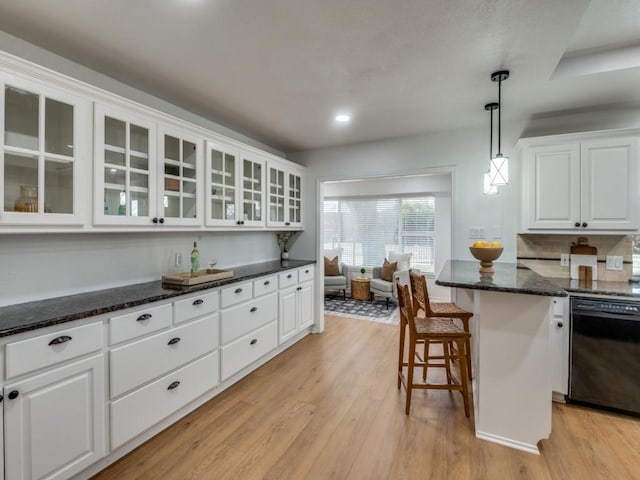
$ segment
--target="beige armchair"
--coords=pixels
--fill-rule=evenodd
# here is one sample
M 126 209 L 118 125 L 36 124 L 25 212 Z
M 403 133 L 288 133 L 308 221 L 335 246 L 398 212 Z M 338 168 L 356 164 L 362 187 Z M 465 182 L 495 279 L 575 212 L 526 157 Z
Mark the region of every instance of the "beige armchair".
M 382 267 L 374 267 L 372 273 L 372 278 L 370 282 L 370 291 L 372 294 L 372 300 L 376 296 L 385 298 L 387 307 L 388 309 L 389 299 L 392 298 L 397 299 L 396 278 L 403 285 L 409 285 L 410 282 L 409 277 L 409 270 L 396 270 L 393 275 L 393 281 L 386 281 L 381 278 Z M 416 269 L 412 269 L 413 272 L 417 271 Z
M 346 299 L 347 279 L 346 275 L 348 268 L 345 264 L 341 264 L 341 274 L 336 276 L 324 276 L 324 287 L 325 293 L 328 291 L 342 291 L 343 299 Z

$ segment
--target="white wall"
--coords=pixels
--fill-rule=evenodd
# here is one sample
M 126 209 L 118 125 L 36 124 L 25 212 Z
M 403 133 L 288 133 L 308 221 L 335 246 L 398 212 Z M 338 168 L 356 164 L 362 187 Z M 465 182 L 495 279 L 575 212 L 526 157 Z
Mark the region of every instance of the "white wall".
M 178 232 L 161 234 L 149 233 L 67 234 L 51 235 L 0 235 L 0 306 L 112 287 L 138 283 L 160 279 L 163 274 L 188 271 L 193 241 L 198 241 L 198 247 L 201 257 L 201 268 L 206 268 L 208 259 L 218 259 L 217 269 L 280 258 L 275 232 L 225 232 L 203 233 Z M 175 252 L 180 252 L 183 257 L 182 267 L 175 267 Z

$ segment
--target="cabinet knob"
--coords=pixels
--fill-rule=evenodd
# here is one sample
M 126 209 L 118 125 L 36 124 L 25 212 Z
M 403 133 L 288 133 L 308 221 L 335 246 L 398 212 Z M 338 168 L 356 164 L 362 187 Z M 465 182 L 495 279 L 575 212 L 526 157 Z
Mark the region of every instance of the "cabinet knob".
M 258 310 L 257 307 L 256 308 L 255 306 L 251 308 L 250 311 L 251 313 L 255 313 Z
M 141 322 L 139 321 L 144 321 L 152 318 L 152 314 L 147 313 L 139 316 L 136 320 L 136 321 Z
M 178 343 L 182 340 L 181 339 L 180 337 L 175 337 L 171 339 L 170 339 L 168 343 L 168 345 L 173 345 Z
M 167 388 L 168 390 L 172 390 L 176 388 L 180 385 L 180 381 L 173 381 Z
M 49 346 L 65 343 L 72 340 L 72 337 L 71 337 L 67 335 L 64 335 L 59 337 L 55 338 L 48 343 Z
M 250 342 L 251 345 L 255 345 L 256 344 L 258 340 L 254 338 L 254 340 L 253 338 Z
M 582 225 L 582 227 L 586 227 L 585 228 L 588 226 L 587 222 L 583 222 Z
M 287 274 L 287 279 L 291 279 L 292 277 L 292 276 L 290 273 L 288 276 Z
M 575 222 L 574 226 L 576 227 L 580 227 L 580 222 Z
M 302 287 L 298 286 L 297 289 L 298 291 L 302 289 Z
M 201 299 L 198 299 L 194 300 L 192 304 L 193 306 L 197 306 L 202 304 L 205 302 Z
M 270 281 L 266 280 L 265 282 L 264 280 L 264 285 L 267 286 L 270 284 Z
M 308 274 L 309 272 L 308 268 L 306 271 L 305 269 L 305 273 Z
M 239 288 L 235 289 L 234 293 L 238 294 L 242 292 L 242 288 Z
M 19 396 L 19 391 L 15 390 L 12 390 L 8 395 L 9 399 L 13 400 Z
M 563 322 L 557 322 L 557 326 L 560 328 L 564 327 L 563 326 Z
M 152 220 L 153 223 L 156 224 L 158 223 L 158 218 L 156 217 L 155 216 Z
M 290 222 L 285 222 L 285 226 L 290 226 Z
M 165 223 L 165 219 L 164 218 L 160 218 L 159 221 L 160 224 L 164 224 Z

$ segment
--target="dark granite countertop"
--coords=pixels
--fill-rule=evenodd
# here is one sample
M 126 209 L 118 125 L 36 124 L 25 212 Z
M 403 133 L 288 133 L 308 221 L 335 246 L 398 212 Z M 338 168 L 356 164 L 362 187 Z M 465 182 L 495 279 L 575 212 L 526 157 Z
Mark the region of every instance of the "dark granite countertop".
M 520 266 L 514 263 L 493 263 L 494 274 L 490 276 L 481 276 L 479 272 L 479 261 L 449 260 L 445 264 L 436 281 L 438 285 L 453 287 L 523 294 L 562 297 L 567 296 L 566 290 L 542 276 L 525 267 Z
M 573 280 L 568 278 L 548 278 L 549 281 L 569 292 L 573 294 L 584 294 L 603 295 L 627 297 L 640 297 L 640 284 L 635 284 L 627 282 L 609 281 L 595 281 L 588 284 L 581 283 L 577 280 Z
M 84 293 L 7 306 L 0 308 L 0 337 L 120 310 L 183 295 L 239 282 L 315 263 L 315 260 L 291 260 L 283 261 L 272 261 L 230 268 L 234 273 L 233 278 L 186 287 L 164 284 L 160 280 Z

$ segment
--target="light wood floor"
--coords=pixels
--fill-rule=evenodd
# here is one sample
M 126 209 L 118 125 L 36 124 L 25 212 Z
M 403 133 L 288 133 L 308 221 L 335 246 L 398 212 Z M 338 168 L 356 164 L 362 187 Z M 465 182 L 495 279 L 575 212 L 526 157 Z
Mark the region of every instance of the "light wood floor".
M 460 394 L 441 391 L 414 391 L 411 416 L 404 415 L 405 393 L 396 389 L 397 327 L 353 319 L 326 316 L 326 333 L 309 336 L 200 408 L 149 441 L 95 477 L 100 480 L 115 479 L 383 479 L 624 479 L 640 478 L 640 420 L 559 404 L 553 405 L 553 432 L 550 439 L 541 442 L 541 456 L 535 456 L 476 439 L 473 433 L 473 420 L 464 416 Z

